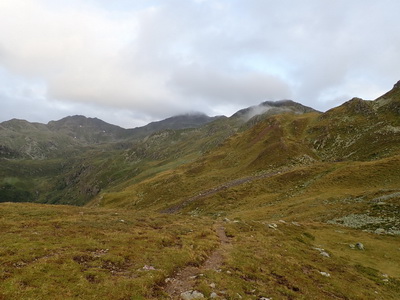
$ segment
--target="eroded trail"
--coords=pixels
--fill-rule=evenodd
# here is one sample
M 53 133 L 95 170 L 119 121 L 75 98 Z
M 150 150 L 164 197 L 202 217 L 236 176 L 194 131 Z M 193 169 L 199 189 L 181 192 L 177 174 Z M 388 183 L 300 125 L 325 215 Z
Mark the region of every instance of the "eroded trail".
M 227 189 L 257 180 L 268 178 L 285 172 L 291 169 L 282 169 L 284 170 L 272 172 L 260 175 L 252 176 L 241 178 L 227 182 L 215 187 L 201 192 L 196 195 L 189 198 L 160 212 L 164 213 L 168 213 L 170 214 L 178 212 L 185 207 L 191 203 L 203 198 L 210 196 L 219 192 L 223 190 Z
M 165 292 L 169 295 L 171 299 L 181 299 L 181 293 L 191 290 L 193 290 L 196 282 L 196 278 L 198 278 L 203 273 L 208 270 L 214 270 L 216 271 L 220 269 L 223 263 L 224 259 L 224 255 L 229 249 L 231 245 L 229 239 L 226 234 L 225 229 L 222 224 L 219 223 L 214 226 L 216 234 L 218 235 L 220 243 L 218 247 L 211 254 L 207 259 L 202 265 L 198 267 L 192 266 L 188 266 L 178 272 L 175 277 L 166 279 L 167 282 L 165 288 Z

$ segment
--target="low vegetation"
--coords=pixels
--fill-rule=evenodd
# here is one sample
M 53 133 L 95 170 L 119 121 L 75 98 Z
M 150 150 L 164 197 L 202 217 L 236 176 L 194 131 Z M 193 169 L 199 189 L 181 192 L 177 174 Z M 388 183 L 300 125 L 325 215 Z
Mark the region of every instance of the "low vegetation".
M 1 240 L 0 253 L 0 299 L 158 299 L 163 297 L 162 289 L 165 279 L 184 266 L 201 264 L 219 242 L 212 229 L 212 222 L 208 219 L 166 215 L 152 215 L 116 210 L 77 208 L 62 206 L 54 206 L 2 203 L 0 207 Z

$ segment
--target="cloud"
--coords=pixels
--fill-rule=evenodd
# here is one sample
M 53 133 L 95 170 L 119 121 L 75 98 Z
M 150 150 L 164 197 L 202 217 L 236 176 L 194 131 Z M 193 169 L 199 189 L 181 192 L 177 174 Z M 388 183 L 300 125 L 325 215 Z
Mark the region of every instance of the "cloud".
M 97 113 L 114 111 L 108 115 L 116 117 L 114 123 L 119 123 L 118 113 L 137 119 L 131 122 L 139 124 L 145 120 L 154 120 L 189 111 L 203 111 L 210 114 L 230 114 L 236 110 L 268 100 L 289 98 L 320 110 L 325 110 L 354 96 L 373 98 L 388 89 L 400 78 L 398 54 L 400 50 L 400 21 L 397 15 L 400 5 L 397 0 L 374 1 L 370 0 L 339 1 L 326 1 L 308 0 L 300 2 L 291 1 L 251 0 L 228 1 L 168 0 L 161 1 L 149 0 L 128 1 L 82 0 L 59 1 L 39 0 L 0 0 L 0 66 L 5 70 L 0 78 L 1 86 L 9 85 L 7 96 L 3 87 L 1 101 L 12 107 L 23 109 L 25 101 L 35 101 L 43 107 L 53 108 L 53 118 L 64 112 L 63 107 L 70 107 L 69 111 L 90 110 Z M 32 93 L 21 97 L 21 89 Z
M 274 76 L 256 71 L 224 72 L 215 68 L 206 68 L 195 65 L 191 65 L 175 71 L 169 83 L 172 88 L 185 97 L 194 99 L 200 103 L 214 102 L 227 103 L 234 103 L 242 106 L 249 102 L 256 103 L 266 98 L 277 100 L 290 95 L 290 89 L 284 81 Z

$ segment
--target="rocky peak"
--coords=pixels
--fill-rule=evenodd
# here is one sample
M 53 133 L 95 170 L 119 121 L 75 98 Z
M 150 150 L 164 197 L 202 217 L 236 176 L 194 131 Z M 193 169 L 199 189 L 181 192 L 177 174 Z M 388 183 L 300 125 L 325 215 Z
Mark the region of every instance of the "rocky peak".
M 400 89 L 400 80 L 395 84 L 394 85 L 393 89 Z

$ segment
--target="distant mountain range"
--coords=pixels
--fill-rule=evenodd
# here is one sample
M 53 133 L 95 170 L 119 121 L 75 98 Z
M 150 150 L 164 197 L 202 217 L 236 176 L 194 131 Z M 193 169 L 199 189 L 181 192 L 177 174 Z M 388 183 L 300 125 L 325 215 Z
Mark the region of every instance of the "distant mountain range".
M 63 154 L 66 151 L 72 151 L 84 146 L 108 143 L 114 143 L 120 141 L 142 138 L 155 132 L 167 129 L 175 129 L 196 128 L 220 118 L 221 117 L 209 117 L 203 114 L 188 114 L 176 116 L 160 121 L 151 123 L 145 126 L 131 129 L 125 129 L 115 125 L 110 124 L 96 118 L 89 118 L 80 115 L 70 116 L 57 121 L 51 121 L 47 124 L 33 123 L 23 120 L 14 119 L 0 123 L 0 157 L 11 158 L 22 158 L 43 159 L 49 157 L 56 157 Z
M 47 157 L 56 157 L 63 154 L 66 151 L 72 151 L 84 146 L 108 143 L 113 143 L 125 141 L 131 141 L 148 136 L 158 131 L 197 128 L 214 121 L 227 118 L 223 116 L 210 117 L 201 113 L 192 113 L 190 114 L 178 115 L 160 121 L 152 122 L 147 125 L 131 129 L 125 129 L 121 127 L 107 123 L 97 118 L 88 118 L 81 115 L 69 116 L 57 121 L 51 121 L 47 124 L 35 123 L 31 123 L 25 120 L 14 119 L 0 123 L 0 157 L 11 158 L 22 158 L 43 159 Z M 309 112 L 314 110 L 289 100 L 273 102 L 265 102 L 260 105 L 241 110 L 232 116 L 233 119 L 240 118 L 246 121 L 255 116 L 260 114 L 267 115 L 278 114 L 284 112 L 289 112 L 300 113 Z
M 176 116 L 133 129 L 125 129 L 105 122 L 96 118 L 87 118 L 83 116 L 71 116 L 45 124 L 35 123 L 14 119 L 0 123 L 0 156 L 2 167 L 0 174 L 0 201 L 27 201 L 51 203 L 85 204 L 100 193 L 143 180 L 183 165 L 197 164 L 201 161 L 208 161 L 206 165 L 222 171 L 228 166 L 243 166 L 236 175 L 227 172 L 224 176 L 229 177 L 292 164 L 296 161 L 314 161 L 374 160 L 398 154 L 400 144 L 400 89 L 397 83 L 393 89 L 375 101 L 368 101 L 355 98 L 340 106 L 323 113 L 290 100 L 264 102 L 259 105 L 243 109 L 228 117 L 223 116 L 211 117 L 201 114 L 189 114 Z M 212 153 L 222 156 L 214 162 Z M 258 145 L 264 139 L 264 144 Z

